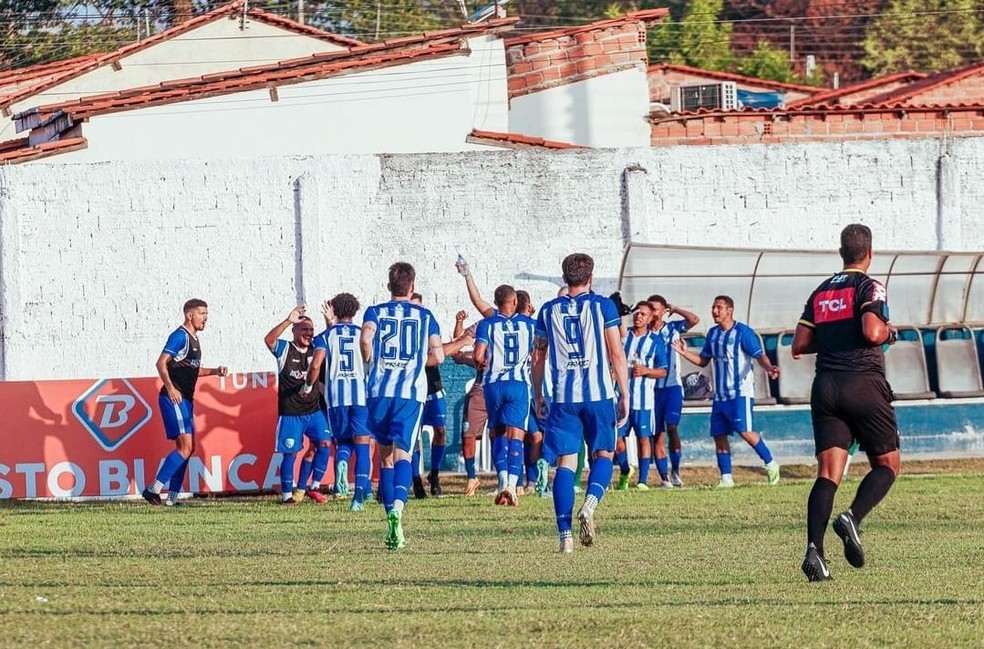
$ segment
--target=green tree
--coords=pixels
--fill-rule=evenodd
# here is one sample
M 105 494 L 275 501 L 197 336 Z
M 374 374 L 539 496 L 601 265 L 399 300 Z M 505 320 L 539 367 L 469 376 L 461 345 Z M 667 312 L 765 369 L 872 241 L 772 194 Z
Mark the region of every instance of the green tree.
M 724 7 L 724 0 L 693 0 L 688 11 L 679 22 L 673 21 L 665 22 L 651 30 L 649 54 L 652 61 L 666 61 L 714 70 L 727 70 L 733 67 L 735 59 L 731 49 L 732 23 L 719 21 Z
M 984 25 L 980 16 L 984 8 L 984 0 L 889 0 L 888 5 L 883 12 L 869 23 L 863 45 L 865 54 L 862 60 L 864 67 L 877 75 L 909 69 L 924 70 L 946 70 L 984 57 Z
M 738 62 L 737 71 L 741 74 L 754 77 L 789 83 L 797 81 L 787 52 L 774 47 L 765 39 L 760 39 L 755 48 L 748 56 L 741 58 Z

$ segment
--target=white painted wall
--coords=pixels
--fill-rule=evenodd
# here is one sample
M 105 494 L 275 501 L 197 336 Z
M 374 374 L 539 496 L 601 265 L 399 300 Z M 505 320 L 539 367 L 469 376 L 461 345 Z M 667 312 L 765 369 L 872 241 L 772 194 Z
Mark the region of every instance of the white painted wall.
M 253 20 L 248 21 L 245 29 L 239 29 L 239 21 L 223 17 L 174 38 L 160 42 L 121 60 L 121 71 L 106 65 L 33 96 L 12 106 L 12 115 L 34 107 L 125 89 L 156 84 L 166 80 L 190 78 L 217 72 L 267 64 L 317 53 L 344 49 L 339 45 Z M 23 137 L 24 133 L 17 134 L 12 119 L 4 118 L 0 125 L 0 141 Z
M 649 92 L 645 69 L 640 67 L 589 79 L 514 98 L 511 102 L 509 117 L 509 128 L 511 132 L 598 148 L 649 146 L 651 138 L 651 126 L 646 120 L 649 108 Z
M 418 268 L 418 287 L 449 332 L 455 310 L 468 307 L 463 282 L 452 267 L 458 250 L 472 260 L 478 284 L 487 295 L 502 281 L 530 290 L 537 305 L 556 294 L 562 257 L 573 251 L 588 252 L 596 259 L 596 289 L 606 294 L 614 289 L 626 237 L 656 243 L 834 249 L 842 225 L 857 220 L 873 226 L 877 248 L 933 249 L 944 239 L 952 249 L 981 250 L 984 221 L 981 179 L 984 138 L 951 140 L 949 148 L 954 179 L 943 202 L 937 202 L 937 165 L 943 147 L 935 140 L 625 149 L 596 151 L 495 151 L 446 154 L 291 157 L 260 159 L 17 166 L 0 168 L 0 313 L 3 317 L 4 379 L 150 375 L 166 335 L 181 322 L 180 304 L 193 295 L 209 300 L 212 316 L 203 338 L 205 362 L 246 370 L 273 368 L 261 337 L 302 297 L 313 307 L 340 290 L 353 292 L 366 304 L 385 299 L 386 267 L 395 260 L 407 260 Z M 956 213 L 940 214 L 944 204 L 960 205 Z
M 465 141 L 474 128 L 505 131 L 508 123 L 506 99 L 504 54 L 501 40 L 476 39 L 471 53 L 429 60 L 304 83 L 278 87 L 278 101 L 272 101 L 268 89 L 264 89 L 97 116 L 82 127 L 88 148 L 49 159 L 56 163 L 293 155 L 328 153 L 397 153 L 478 150 L 493 148 Z

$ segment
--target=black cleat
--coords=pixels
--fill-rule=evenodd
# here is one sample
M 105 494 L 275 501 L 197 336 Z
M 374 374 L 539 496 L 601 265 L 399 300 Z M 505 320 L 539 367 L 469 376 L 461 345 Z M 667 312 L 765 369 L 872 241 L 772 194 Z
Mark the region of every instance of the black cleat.
M 413 478 L 413 491 L 415 499 L 424 499 L 427 497 L 427 493 L 423 484 L 422 478 L 419 476 Z
M 430 495 L 434 497 L 439 497 L 443 496 L 443 491 L 440 482 L 439 475 L 433 472 L 428 475 L 428 481 L 430 488 Z
M 855 568 L 863 568 L 865 561 L 864 552 L 862 547 L 858 525 L 850 511 L 846 511 L 837 516 L 832 525 L 834 531 L 841 539 L 844 545 L 844 553 L 846 559 L 851 566 Z
M 160 494 L 154 493 L 148 489 L 144 489 L 141 495 L 146 501 L 152 505 L 157 506 L 162 506 L 162 500 Z
M 810 582 L 817 582 L 821 581 L 832 580 L 832 576 L 828 567 L 826 561 L 813 544 L 811 543 L 808 547 L 802 566 L 802 570 Z

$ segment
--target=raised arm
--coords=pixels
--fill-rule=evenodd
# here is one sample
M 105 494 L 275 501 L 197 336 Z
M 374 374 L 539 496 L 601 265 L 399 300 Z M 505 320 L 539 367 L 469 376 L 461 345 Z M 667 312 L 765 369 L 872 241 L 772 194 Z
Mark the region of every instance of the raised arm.
M 668 308 L 670 314 L 676 314 L 683 317 L 685 325 L 684 331 L 688 331 L 698 324 L 700 320 L 699 316 L 692 312 L 674 305 L 669 305 Z
M 459 273 L 464 277 L 470 301 L 483 317 L 489 317 L 494 311 L 492 305 L 483 300 L 472 275 L 470 269 L 468 262 L 463 263 L 459 261 L 455 265 Z
M 452 334 L 452 339 L 459 339 L 465 331 L 463 323 L 467 317 L 467 311 L 461 310 L 456 313 L 454 326 Z
M 268 349 L 273 351 L 277 340 L 284 332 L 289 327 L 299 322 L 305 311 L 305 305 L 298 305 L 291 310 L 286 319 L 285 319 L 273 327 L 264 337 L 264 341 Z

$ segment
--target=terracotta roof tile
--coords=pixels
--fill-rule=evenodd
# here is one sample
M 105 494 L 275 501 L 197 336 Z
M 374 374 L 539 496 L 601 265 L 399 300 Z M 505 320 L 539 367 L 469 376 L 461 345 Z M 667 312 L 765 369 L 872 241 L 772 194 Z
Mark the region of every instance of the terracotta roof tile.
M 242 10 L 243 0 L 235 0 L 213 10 L 192 18 L 164 31 L 111 52 L 97 55 L 66 68 L 43 82 L 0 98 L 0 106 L 6 108 L 33 95 L 75 78 L 85 73 L 112 63 L 161 42 L 166 41 L 221 18 L 238 14 Z M 250 8 L 247 15 L 254 20 L 271 23 L 275 26 L 304 35 L 318 38 L 345 47 L 354 47 L 363 46 L 361 42 L 310 27 L 282 17 L 270 18 L 274 15 L 260 9 Z
M 913 99 L 928 91 L 952 84 L 972 76 L 984 73 L 984 60 L 954 70 L 933 74 L 897 89 L 869 98 L 872 103 L 899 102 Z
M 830 103 L 842 97 L 895 83 L 904 83 L 922 79 L 928 76 L 923 73 L 910 70 L 886 75 L 835 89 L 831 89 L 817 93 L 809 97 L 788 104 L 786 108 L 795 108 Z
M 59 73 L 96 58 L 98 54 L 91 54 L 82 56 L 25 67 L 8 69 L 0 72 L 0 86 L 10 85 Z
M 549 140 L 537 137 L 511 133 L 506 133 L 487 131 L 476 129 L 470 134 L 470 138 L 477 140 L 484 140 L 507 145 L 514 145 L 526 147 L 538 147 L 552 149 L 583 149 L 588 148 L 582 146 L 569 143 Z
M 669 9 L 660 8 L 629 13 L 617 18 L 591 23 L 586 25 L 528 34 L 506 39 L 505 44 L 507 48 L 534 42 L 565 37 L 574 36 L 580 33 L 605 29 L 634 22 L 653 22 L 661 20 L 669 15 Z
M 668 63 L 661 63 L 649 66 L 649 72 L 674 71 L 740 83 L 778 89 L 815 94 L 821 89 L 816 87 L 782 82 L 720 71 L 710 70 L 683 65 Z
M 912 105 L 901 102 L 854 104 L 850 105 L 808 106 L 769 109 L 771 108 L 731 110 L 707 109 L 674 113 L 651 120 L 655 122 L 667 122 L 714 117 L 729 117 L 747 115 L 754 115 L 782 117 L 792 115 L 820 115 L 833 114 L 844 115 L 848 114 L 859 115 L 870 113 L 899 112 L 911 113 L 920 112 L 959 112 L 984 111 L 984 102 L 969 102 L 927 105 Z
M 15 164 L 38 159 L 57 154 L 86 148 L 88 142 L 82 137 L 77 137 L 47 142 L 33 147 L 29 146 L 27 138 L 12 141 L 4 144 L 18 144 L 14 147 L 8 146 L 0 147 L 0 164 Z

